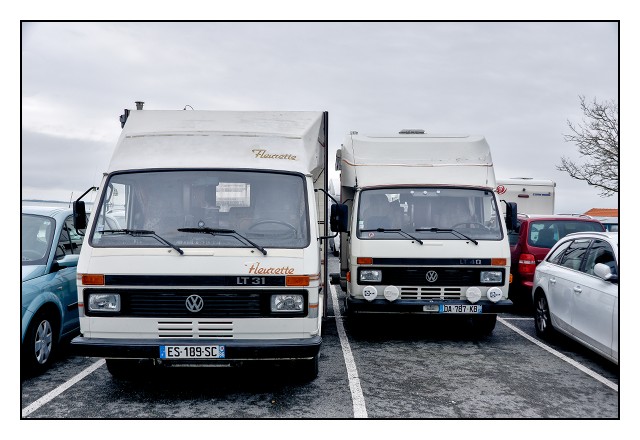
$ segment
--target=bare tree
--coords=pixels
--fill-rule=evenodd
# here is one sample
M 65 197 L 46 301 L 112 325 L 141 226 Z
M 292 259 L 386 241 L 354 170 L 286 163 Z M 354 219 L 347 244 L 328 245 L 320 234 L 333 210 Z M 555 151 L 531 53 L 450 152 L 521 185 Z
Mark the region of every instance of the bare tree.
M 619 138 L 618 115 L 618 103 L 612 100 L 599 103 L 594 97 L 593 103 L 585 103 L 585 96 L 580 96 L 580 103 L 584 116 L 582 124 L 574 125 L 570 120 L 566 121 L 573 134 L 564 135 L 565 140 L 576 144 L 584 163 L 578 164 L 563 156 L 561 160 L 561 165 L 556 167 L 558 170 L 567 172 L 571 177 L 585 182 L 600 189 L 600 197 L 606 197 L 619 193 Z

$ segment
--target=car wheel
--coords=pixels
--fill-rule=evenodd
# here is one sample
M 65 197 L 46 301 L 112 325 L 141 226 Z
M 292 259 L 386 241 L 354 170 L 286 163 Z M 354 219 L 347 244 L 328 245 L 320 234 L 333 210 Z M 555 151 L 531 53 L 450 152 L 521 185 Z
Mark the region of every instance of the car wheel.
M 24 365 L 27 370 L 32 373 L 42 373 L 52 365 L 53 357 L 57 352 L 57 321 L 51 312 L 44 310 L 40 310 L 32 319 L 26 333 L 23 345 L 23 355 Z
M 477 332 L 477 333 L 484 336 L 492 334 L 496 324 L 497 316 L 496 314 L 482 314 L 484 315 L 472 316 L 472 323 L 473 327 Z
M 537 293 L 535 297 L 534 309 L 534 318 L 536 334 L 540 337 L 547 338 L 547 339 L 552 335 L 553 327 L 551 322 L 549 305 L 544 293 Z

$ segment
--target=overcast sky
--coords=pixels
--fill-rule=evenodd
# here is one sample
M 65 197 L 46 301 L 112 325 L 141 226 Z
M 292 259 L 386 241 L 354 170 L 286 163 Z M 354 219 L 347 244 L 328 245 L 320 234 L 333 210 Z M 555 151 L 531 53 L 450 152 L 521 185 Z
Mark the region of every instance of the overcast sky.
M 330 164 L 347 132 L 394 133 L 404 128 L 424 128 L 427 132 L 482 134 L 490 144 L 497 178 L 522 176 L 556 181 L 556 212 L 584 212 L 594 207 L 618 208 L 618 197 L 601 198 L 598 190 L 555 169 L 563 155 L 580 161 L 575 145 L 563 140 L 568 131 L 567 121 L 582 122 L 578 96 L 600 100 L 618 100 L 618 23 L 609 22 L 497 22 L 337 23 L 323 22 L 301 23 L 200 23 L 40 22 L 22 24 L 22 100 L 21 187 L 23 199 L 69 200 L 99 183 L 121 130 L 118 118 L 125 108 L 135 108 L 134 100 L 146 101 L 145 109 L 183 109 L 187 104 L 198 110 L 325 110 L 330 113 Z

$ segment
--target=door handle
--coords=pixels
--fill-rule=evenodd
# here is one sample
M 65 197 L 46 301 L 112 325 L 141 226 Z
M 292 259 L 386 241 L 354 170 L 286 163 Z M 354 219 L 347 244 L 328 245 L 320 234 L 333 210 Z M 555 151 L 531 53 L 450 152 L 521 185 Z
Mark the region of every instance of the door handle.
M 577 286 L 576 286 L 573 288 L 574 292 L 578 293 L 578 294 L 582 292 L 582 291 L 581 287 Z
M 551 284 L 555 284 L 556 283 L 556 279 L 554 278 L 550 278 L 549 281 Z

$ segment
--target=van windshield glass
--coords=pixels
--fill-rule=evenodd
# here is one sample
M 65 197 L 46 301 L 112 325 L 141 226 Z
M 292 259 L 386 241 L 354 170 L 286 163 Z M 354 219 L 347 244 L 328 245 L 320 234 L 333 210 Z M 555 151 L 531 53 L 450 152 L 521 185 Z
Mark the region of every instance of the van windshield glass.
M 492 191 L 476 189 L 435 187 L 403 187 L 366 190 L 361 191 L 358 207 L 358 224 L 357 237 L 363 239 L 398 240 L 404 238 L 399 234 L 377 232 L 375 229 L 399 229 L 423 240 L 458 240 L 463 239 L 456 231 L 476 240 L 502 240 L 503 234 L 495 199 Z
M 123 229 L 151 231 L 179 248 L 200 247 L 253 248 L 252 242 L 262 247 L 281 248 L 306 248 L 310 242 L 305 183 L 302 175 L 269 172 L 181 170 L 177 171 L 134 172 L 113 174 L 106 183 L 104 196 L 97 208 L 98 215 L 90 237 L 90 244 L 95 247 L 167 247 L 154 237 L 141 234 L 118 234 L 103 232 Z M 206 234 L 192 233 L 193 229 L 226 229 L 233 230 L 250 240 L 239 240 L 232 234 Z

